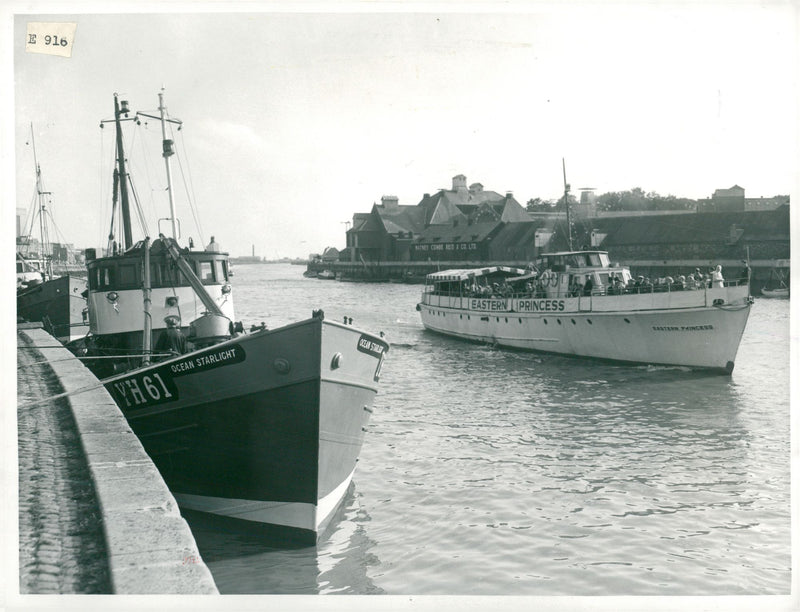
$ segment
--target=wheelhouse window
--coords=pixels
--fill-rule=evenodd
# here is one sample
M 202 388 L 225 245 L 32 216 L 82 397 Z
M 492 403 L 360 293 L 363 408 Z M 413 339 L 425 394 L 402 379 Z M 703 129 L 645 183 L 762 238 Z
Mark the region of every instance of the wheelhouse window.
M 140 285 L 137 271 L 137 266 L 134 264 L 122 264 L 118 266 L 118 288 L 123 289 L 135 288 Z M 109 270 L 113 270 L 110 267 Z
M 601 254 L 597 253 L 591 253 L 587 255 L 589 260 L 589 265 L 595 267 L 605 266 Z
M 116 278 L 114 266 L 101 266 L 94 269 L 95 275 L 94 273 L 95 288 L 100 290 L 114 288 Z
M 186 284 L 185 280 L 175 264 L 170 259 L 157 264 L 157 273 L 153 279 L 154 286 L 169 287 L 182 286 Z
M 226 262 L 223 260 L 219 259 L 214 261 L 215 267 L 215 272 L 217 281 L 221 283 L 223 282 L 227 282 L 227 269 Z
M 207 284 L 214 283 L 215 280 L 214 275 L 213 261 L 206 260 L 197 262 L 198 267 L 197 274 L 199 278 L 203 284 Z

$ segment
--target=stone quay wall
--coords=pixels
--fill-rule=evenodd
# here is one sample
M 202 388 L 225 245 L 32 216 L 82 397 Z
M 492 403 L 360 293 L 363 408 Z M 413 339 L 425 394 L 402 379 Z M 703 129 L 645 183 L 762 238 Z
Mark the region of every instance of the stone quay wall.
M 174 499 L 160 475 L 111 397 L 84 365 L 43 329 L 18 329 L 18 403 L 20 594 L 218 594 L 210 572 L 200 556 L 195 540 Z

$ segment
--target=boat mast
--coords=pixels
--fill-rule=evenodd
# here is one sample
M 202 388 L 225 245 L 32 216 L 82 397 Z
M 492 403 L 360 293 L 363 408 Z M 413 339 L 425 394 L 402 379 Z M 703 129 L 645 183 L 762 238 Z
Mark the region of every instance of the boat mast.
M 119 185 L 122 217 L 123 229 L 122 251 L 125 251 L 133 245 L 131 226 L 130 211 L 127 188 L 128 176 L 126 171 L 121 126 L 121 117 L 123 114 L 127 117 L 129 112 L 126 100 L 121 102 L 121 108 L 118 98 L 118 94 L 114 93 L 114 97 L 117 150 L 117 161 L 119 173 Z
M 150 240 L 148 236 L 144 241 L 143 252 L 143 298 L 144 314 L 143 337 L 143 366 L 149 365 L 151 360 L 152 328 L 151 301 L 151 286 L 150 263 Z
M 174 199 L 171 176 L 171 170 L 169 158 L 174 154 L 172 139 L 167 139 L 166 130 L 166 108 L 164 104 L 164 91 L 162 87 L 162 91 L 159 94 L 159 107 L 162 132 L 163 150 L 163 156 L 165 161 L 170 209 L 170 218 L 172 229 L 172 236 L 175 241 L 178 238 L 177 231 Z
M 562 158 L 562 167 L 564 183 L 564 200 L 566 212 L 568 246 L 568 250 L 572 251 L 573 248 L 572 243 L 572 237 L 571 224 L 569 200 L 569 195 L 570 185 L 568 184 L 566 179 L 565 162 L 564 158 Z
M 36 152 L 33 125 L 31 122 L 31 141 L 34 157 L 36 176 L 36 187 L 38 202 L 38 208 L 40 231 L 40 252 L 43 268 L 44 280 L 52 279 L 52 259 L 50 251 L 49 235 L 47 230 L 46 217 L 47 210 L 44 196 L 51 195 L 51 192 L 44 192 L 41 179 L 41 171 Z

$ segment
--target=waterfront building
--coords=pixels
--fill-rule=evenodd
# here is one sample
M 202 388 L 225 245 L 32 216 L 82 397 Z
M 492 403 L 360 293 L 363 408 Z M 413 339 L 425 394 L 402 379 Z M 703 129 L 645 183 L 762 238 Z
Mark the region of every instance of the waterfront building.
M 724 263 L 729 274 L 744 274 L 743 260 L 750 258 L 754 278 L 777 269 L 788 271 L 790 258 L 789 196 L 776 196 L 772 198 L 746 198 L 741 186 L 716 190 L 711 199 L 698 201 L 698 207 L 672 210 L 623 211 L 603 212 L 597 210 L 593 189 L 581 188 L 581 203 L 576 202 L 569 232 L 564 211 L 528 212 L 508 192 L 504 195 L 486 189 L 478 182 L 468 186 L 464 174 L 452 178 L 452 188 L 425 194 L 416 205 L 400 205 L 397 196 L 385 196 L 367 213 L 354 213 L 351 227 L 347 232 L 347 248 L 340 251 L 337 271 L 342 277 L 376 279 L 418 277 L 448 262 L 457 262 L 462 267 L 478 267 L 489 264 L 524 266 L 538 258 L 542 253 L 578 249 L 605 249 L 614 260 L 627 262 L 635 272 L 658 276 L 685 273 L 687 267 L 709 266 L 711 262 Z
M 697 212 L 732 212 L 745 211 L 774 210 L 790 203 L 790 195 L 778 195 L 770 197 L 749 198 L 745 197 L 745 188 L 735 185 L 727 189 L 716 189 L 710 198 L 698 200 Z
M 478 246 L 504 223 L 529 221 L 530 217 L 509 191 L 505 195 L 485 189 L 481 183 L 474 183 L 468 186 L 465 175 L 460 174 L 452 178 L 452 188 L 440 190 L 433 194 L 426 193 L 417 205 L 400 205 L 397 196 L 383 196 L 380 204 L 374 204 L 370 213 L 354 213 L 352 226 L 347 232 L 347 246 L 339 260 L 354 262 L 401 261 L 416 261 L 430 259 L 430 254 L 439 252 L 481 250 L 488 255 L 485 245 Z

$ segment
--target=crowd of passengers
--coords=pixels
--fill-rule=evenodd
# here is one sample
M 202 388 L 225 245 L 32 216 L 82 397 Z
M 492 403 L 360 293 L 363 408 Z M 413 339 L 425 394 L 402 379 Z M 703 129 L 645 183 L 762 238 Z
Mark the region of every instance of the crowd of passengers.
M 669 276 L 652 279 L 641 275 L 635 278 L 631 277 L 626 283 L 621 276 L 611 276 L 607 286 L 595 286 L 590 276 L 584 284 L 576 276 L 567 290 L 566 297 L 572 297 L 596 295 L 616 295 L 658 292 L 693 290 L 716 287 L 724 287 L 721 265 L 717 265 L 714 269 L 705 274 L 698 268 L 690 275 L 681 275 L 676 278 Z M 546 269 L 541 275 L 522 284 L 504 280 L 490 284 L 465 281 L 461 289 L 461 294 L 468 297 L 501 298 L 515 297 L 522 298 L 526 297 L 539 298 L 552 297 L 552 289 L 557 281 L 557 275 Z

